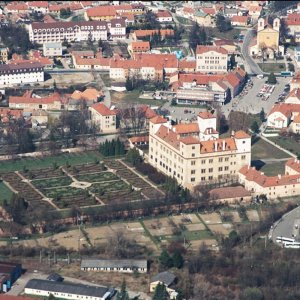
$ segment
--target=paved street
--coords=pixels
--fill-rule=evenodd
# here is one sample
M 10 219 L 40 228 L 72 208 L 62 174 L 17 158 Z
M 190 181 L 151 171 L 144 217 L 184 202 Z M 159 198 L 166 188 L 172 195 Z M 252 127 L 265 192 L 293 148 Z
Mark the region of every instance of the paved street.
M 247 94 L 241 98 L 237 97 L 233 99 L 228 103 L 222 107 L 223 114 L 227 117 L 231 110 L 242 111 L 248 113 L 253 113 L 255 114 L 260 112 L 263 107 L 266 114 L 271 110 L 271 109 L 276 101 L 278 101 L 279 95 L 283 92 L 285 84 L 290 83 L 290 78 L 278 77 L 277 79 L 278 83 L 277 83 L 273 92 L 269 98 L 265 101 L 261 100 L 257 95 L 264 84 L 265 84 L 266 78 L 262 79 L 259 79 L 255 77 L 250 78 L 253 82 L 253 87 L 249 90 Z
M 246 34 L 244 38 L 244 41 L 242 47 L 242 54 L 245 60 L 245 68 L 247 73 L 250 74 L 263 74 L 263 73 L 257 64 L 252 58 L 249 53 L 249 47 L 250 43 L 253 38 L 254 34 L 254 30 L 253 29 L 249 29 Z
M 273 225 L 274 228 L 270 230 L 269 238 L 270 236 L 274 243 L 275 242 L 277 237 L 283 237 L 292 238 L 293 228 L 294 230 L 294 224 L 295 220 L 300 219 L 300 208 L 298 205 L 298 207 L 286 214 L 278 221 Z

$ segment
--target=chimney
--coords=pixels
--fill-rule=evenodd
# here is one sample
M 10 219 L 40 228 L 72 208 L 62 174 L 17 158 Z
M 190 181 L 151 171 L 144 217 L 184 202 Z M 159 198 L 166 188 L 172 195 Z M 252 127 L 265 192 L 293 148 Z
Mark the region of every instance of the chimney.
M 215 141 L 214 144 L 214 151 L 217 152 L 218 148 L 218 142 Z
M 282 175 L 281 177 L 281 174 L 278 174 L 278 179 L 281 179 Z
M 225 151 L 226 147 L 226 143 L 224 139 L 222 142 L 222 150 Z

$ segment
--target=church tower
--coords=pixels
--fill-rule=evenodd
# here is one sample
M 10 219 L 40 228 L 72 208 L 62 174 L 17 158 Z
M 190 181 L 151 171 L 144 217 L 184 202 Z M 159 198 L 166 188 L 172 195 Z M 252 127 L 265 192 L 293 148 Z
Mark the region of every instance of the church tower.
M 259 18 L 258 21 L 258 25 L 257 32 L 258 32 L 264 29 L 265 23 L 265 22 L 264 18 Z
M 279 32 L 280 26 L 280 17 L 279 19 L 278 17 L 274 19 L 273 22 L 273 29 Z

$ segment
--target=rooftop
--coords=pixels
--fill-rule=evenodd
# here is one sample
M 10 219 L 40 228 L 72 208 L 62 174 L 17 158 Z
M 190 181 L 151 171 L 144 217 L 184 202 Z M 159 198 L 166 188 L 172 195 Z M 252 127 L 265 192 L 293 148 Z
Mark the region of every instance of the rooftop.
M 81 268 L 94 268 L 92 267 L 101 268 L 125 268 L 123 267 L 132 268 L 142 268 L 146 269 L 147 267 L 147 260 L 129 259 L 83 259 L 81 263 Z

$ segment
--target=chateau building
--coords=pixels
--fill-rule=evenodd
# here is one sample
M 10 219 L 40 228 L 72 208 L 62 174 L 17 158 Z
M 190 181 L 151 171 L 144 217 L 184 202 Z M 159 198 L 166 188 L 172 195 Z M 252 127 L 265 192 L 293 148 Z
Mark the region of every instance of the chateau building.
M 233 132 L 231 136 L 227 138 L 220 138 L 216 126 L 216 117 L 208 112 L 201 112 L 197 117 L 197 122 L 171 126 L 168 121 L 160 116 L 156 116 L 150 120 L 149 151 L 149 163 L 166 175 L 174 177 L 184 187 L 192 189 L 198 184 L 220 179 L 236 176 L 238 171 L 245 165 L 250 165 L 251 159 L 251 137 L 243 131 Z

